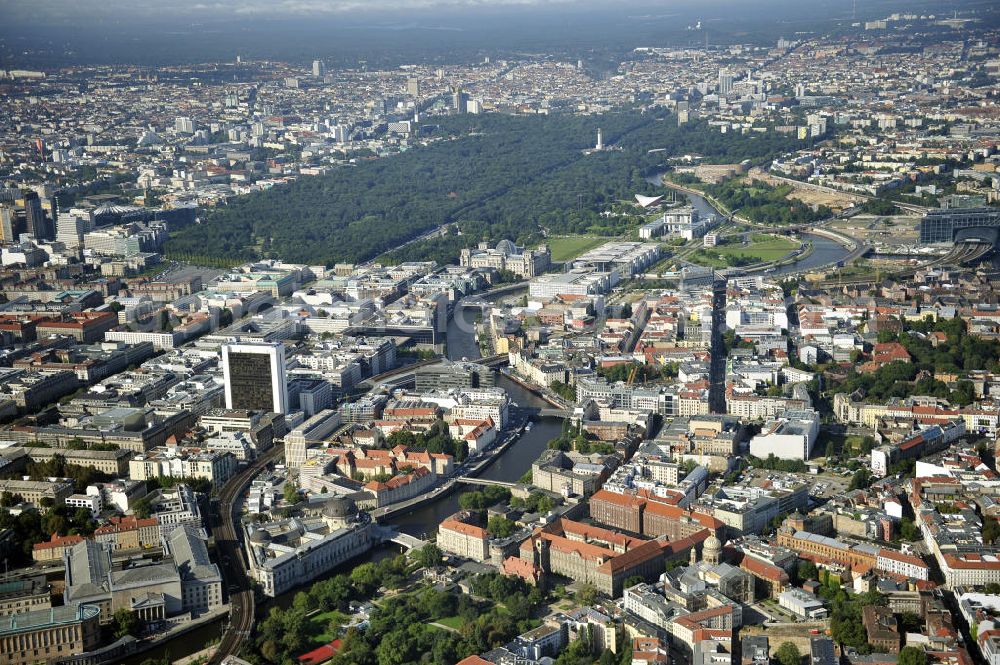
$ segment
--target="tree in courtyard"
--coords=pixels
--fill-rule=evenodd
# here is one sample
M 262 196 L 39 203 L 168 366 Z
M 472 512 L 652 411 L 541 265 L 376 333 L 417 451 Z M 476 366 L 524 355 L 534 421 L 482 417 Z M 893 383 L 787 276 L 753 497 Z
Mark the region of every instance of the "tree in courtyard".
M 799 665 L 801 660 L 801 655 L 796 645 L 791 642 L 785 642 L 780 645 L 775 653 L 775 660 L 781 665 Z
M 302 499 L 298 492 L 298 488 L 294 483 L 286 482 L 283 489 L 283 497 L 286 502 L 293 505 L 299 503 Z
M 506 538 L 512 535 L 516 527 L 514 522 L 501 515 L 495 515 L 489 518 L 487 526 L 487 530 L 493 537 L 500 538 Z
M 995 518 L 987 517 L 983 526 L 982 533 L 983 540 L 988 544 L 994 544 L 1000 536 L 1000 524 Z
M 900 535 L 901 539 L 910 542 L 918 540 L 922 537 L 919 530 L 911 519 L 905 517 L 901 520 L 900 531 Z
M 113 614 L 114 637 L 118 639 L 128 635 L 137 636 L 141 625 L 140 619 L 136 613 L 121 607 Z
M 818 570 L 816 566 L 813 562 L 807 560 L 803 560 L 799 562 L 797 569 L 797 576 L 800 583 L 809 580 L 818 580 Z
M 146 519 L 151 515 L 152 509 L 151 503 L 149 499 L 144 497 L 137 500 L 132 506 L 132 511 L 135 516 L 140 519 Z
M 871 472 L 864 468 L 860 468 L 853 475 L 848 488 L 849 490 L 862 489 L 867 488 L 871 483 L 873 479 Z
M 582 605 L 589 606 L 593 604 L 597 599 L 598 591 L 593 585 L 588 584 L 584 584 L 577 592 L 576 596 L 578 600 Z
M 928 661 L 927 655 L 922 649 L 911 646 L 907 646 L 900 650 L 898 661 L 899 665 L 927 665 Z
M 417 551 L 415 559 L 423 567 L 427 568 L 434 567 L 440 564 L 442 556 L 441 550 L 434 543 L 429 543 Z

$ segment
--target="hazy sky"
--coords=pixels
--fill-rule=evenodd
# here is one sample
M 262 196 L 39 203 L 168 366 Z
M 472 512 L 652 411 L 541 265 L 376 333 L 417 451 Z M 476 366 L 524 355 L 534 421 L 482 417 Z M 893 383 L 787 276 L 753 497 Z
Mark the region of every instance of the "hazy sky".
M 308 61 L 321 56 L 335 63 L 379 62 L 380 66 L 431 59 L 457 62 L 482 56 L 539 52 L 612 61 L 635 46 L 746 43 L 768 43 L 779 37 L 826 30 L 851 19 L 854 0 L 0 0 L 0 66 L 58 67 L 76 63 L 128 63 L 149 65 L 227 60 L 235 57 Z M 904 9 L 941 11 L 954 5 L 995 9 L 997 0 L 857 0 L 857 18 L 879 16 Z
M 629 8 L 638 6 L 655 7 L 662 11 L 675 7 L 690 7 L 710 5 L 728 5 L 752 10 L 754 6 L 774 4 L 768 0 L 663 0 L 656 2 L 649 0 L 168 0 L 159 2 L 151 0 L 0 0 L 0 15 L 21 20 L 38 19 L 42 17 L 120 18 L 125 19 L 143 16 L 161 15 L 179 18 L 184 17 L 231 15 L 243 16 L 262 15 L 332 15 L 362 12 L 405 11 L 434 9 L 531 8 L 561 8 L 565 9 L 588 8 L 600 9 Z M 835 4 L 844 0 L 804 0 L 798 5 L 819 4 Z
M 260 14 L 281 15 L 297 14 L 301 15 L 334 14 L 360 11 L 413 10 L 431 8 L 470 8 L 491 6 L 593 5 L 592 0 L 294 0 L 174 0 L 163 2 L 147 0 L 0 0 L 0 15 L 89 15 L 118 16 L 163 14 L 172 15 L 225 14 L 250 15 Z M 611 0 L 602 4 L 634 4 L 628 0 Z

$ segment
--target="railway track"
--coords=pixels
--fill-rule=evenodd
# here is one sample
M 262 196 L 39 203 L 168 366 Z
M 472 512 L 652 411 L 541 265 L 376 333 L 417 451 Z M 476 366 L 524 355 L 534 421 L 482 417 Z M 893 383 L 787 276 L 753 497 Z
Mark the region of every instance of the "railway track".
M 817 283 L 817 286 L 826 287 L 874 283 L 884 277 L 901 278 L 912 277 L 918 270 L 922 270 L 951 265 L 962 265 L 975 262 L 983 258 L 994 249 L 991 244 L 975 242 L 963 242 L 955 245 L 950 252 L 938 258 L 911 268 L 884 273 L 880 276 L 870 275 L 832 280 L 825 280 Z
M 257 474 L 269 464 L 283 455 L 283 446 L 276 444 L 251 464 L 241 473 L 226 483 L 219 496 L 220 525 L 214 530 L 216 548 L 223 562 L 220 568 L 224 583 L 229 591 L 230 613 L 223 635 L 215 652 L 207 662 L 211 665 L 219 665 L 227 656 L 237 655 L 244 641 L 250 638 L 254 623 L 255 600 L 250 578 L 243 556 L 234 511 L 238 506 L 243 492 Z

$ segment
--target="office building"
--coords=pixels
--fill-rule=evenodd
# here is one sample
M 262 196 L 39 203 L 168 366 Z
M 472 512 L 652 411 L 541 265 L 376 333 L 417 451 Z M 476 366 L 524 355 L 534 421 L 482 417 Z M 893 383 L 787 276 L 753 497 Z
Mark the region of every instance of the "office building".
M 558 296 L 573 295 L 585 296 L 590 295 L 601 295 L 609 292 L 613 286 L 610 272 L 597 272 L 587 269 L 576 269 L 569 272 L 563 273 L 542 275 L 532 279 L 529 285 L 529 298 L 550 299 Z
M 326 71 L 325 63 L 321 60 L 316 59 L 312 63 L 312 74 L 314 78 L 321 78 L 325 75 Z
M 37 481 L 17 479 L 0 479 L 0 493 L 8 492 L 12 495 L 20 495 L 23 501 L 37 505 L 44 499 L 51 499 L 56 506 L 64 505 L 66 498 L 73 494 L 73 482 L 63 480 L 43 480 Z
M 221 487 L 237 471 L 237 461 L 234 455 L 227 452 L 211 451 L 198 448 L 183 448 L 172 446 L 156 447 L 129 460 L 129 477 L 134 480 L 149 480 L 167 477 L 178 478 L 197 478 L 207 480 L 215 487 Z
M 285 453 L 286 465 L 289 470 L 297 470 L 305 463 L 307 456 L 307 449 L 328 439 L 343 421 L 339 412 L 330 410 L 323 410 L 307 420 L 286 435 L 285 440 Z
M 175 120 L 175 129 L 178 133 L 193 134 L 195 130 L 195 125 L 192 119 L 185 117 L 177 117 Z
M 624 242 L 609 242 L 591 250 L 576 258 L 572 263 L 575 268 L 587 267 L 602 273 L 616 274 L 611 285 L 615 286 L 619 278 L 626 279 L 642 272 L 660 258 L 661 249 L 657 243 Z
M 472 362 L 443 361 L 442 363 L 419 368 L 415 373 L 415 388 L 418 393 L 456 388 L 470 388 L 493 387 L 495 383 L 495 372 L 492 368 Z
M 24 221 L 23 216 L 19 215 L 16 209 L 12 203 L 4 202 L 0 204 L 0 243 L 5 244 L 9 244 L 16 243 L 20 234 L 24 231 Z
M 489 534 L 479 523 L 478 514 L 468 511 L 461 511 L 449 517 L 439 526 L 438 531 L 437 543 L 442 551 L 467 559 L 475 561 L 486 561 L 490 558 Z
M 226 409 L 264 410 L 279 413 L 288 413 L 288 394 L 284 346 L 279 343 L 235 343 L 222 345 L 222 355 Z
M 419 97 L 420 93 L 420 86 L 419 79 L 415 77 L 410 77 L 407 81 L 407 95 L 414 97 Z
M 793 587 L 778 595 L 779 606 L 787 610 L 801 620 L 823 620 L 829 615 L 822 599 L 801 589 Z
M 718 74 L 718 92 L 721 97 L 729 94 L 733 91 L 734 78 L 733 74 L 726 70 L 720 70 Z
M 467 110 L 467 94 L 459 87 L 453 88 L 452 97 L 452 108 L 457 113 L 465 113 Z
M 68 249 L 78 249 L 82 247 L 84 235 L 92 231 L 94 226 L 93 212 L 74 208 L 66 212 L 59 213 L 57 218 L 56 235 L 56 240 L 65 244 Z
M 37 193 L 32 191 L 25 194 L 24 202 L 27 232 L 33 235 L 36 240 L 49 240 L 53 239 L 53 235 L 50 223 L 46 217 L 39 197 Z

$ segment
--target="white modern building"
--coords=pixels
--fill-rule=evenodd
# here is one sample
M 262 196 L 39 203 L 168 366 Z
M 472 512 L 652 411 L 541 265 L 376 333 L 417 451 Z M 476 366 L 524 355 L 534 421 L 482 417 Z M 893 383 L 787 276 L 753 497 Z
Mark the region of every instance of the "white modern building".
M 649 239 L 661 236 L 667 236 L 681 238 L 688 240 L 702 236 L 714 225 L 715 219 L 713 215 L 706 218 L 701 218 L 697 210 L 689 206 L 668 210 L 659 218 L 642 226 L 639 232 L 640 238 Z
M 529 298 L 550 299 L 560 295 L 597 295 L 606 294 L 619 281 L 620 277 L 618 273 L 598 272 L 582 269 L 577 269 L 566 273 L 548 274 L 533 278 L 529 285 Z
M 754 437 L 750 443 L 750 451 L 753 456 L 764 459 L 773 454 L 776 458 L 788 460 L 808 460 L 819 433 L 819 415 L 813 409 L 794 410 L 785 411 L 781 416 L 766 423 L 760 434 Z
M 801 589 L 792 588 L 778 595 L 779 606 L 788 610 L 801 619 L 822 619 L 828 617 L 828 611 L 820 598 Z

